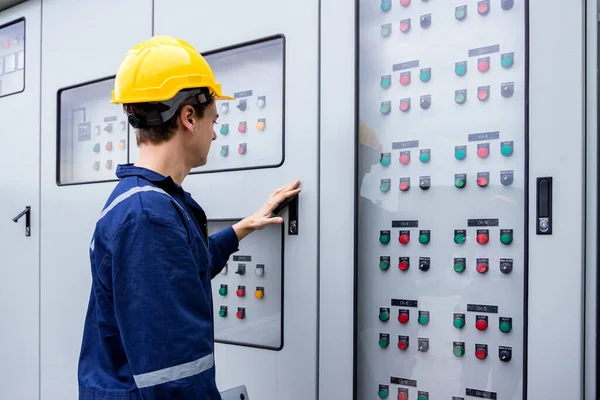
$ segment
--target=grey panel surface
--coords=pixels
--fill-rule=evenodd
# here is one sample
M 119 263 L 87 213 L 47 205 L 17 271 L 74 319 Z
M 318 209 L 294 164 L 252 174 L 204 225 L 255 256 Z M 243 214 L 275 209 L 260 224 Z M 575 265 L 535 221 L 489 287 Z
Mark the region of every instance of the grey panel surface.
M 0 0 L 0 11 L 2 11 L 8 8 L 12 7 L 21 3 L 25 2 L 25 0 Z

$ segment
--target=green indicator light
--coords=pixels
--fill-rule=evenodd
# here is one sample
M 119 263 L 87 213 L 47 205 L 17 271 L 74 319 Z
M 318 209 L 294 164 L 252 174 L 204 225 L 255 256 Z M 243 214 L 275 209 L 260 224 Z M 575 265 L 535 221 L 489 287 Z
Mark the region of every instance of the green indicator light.
M 389 263 L 386 261 L 384 260 L 379 263 L 379 268 L 382 270 L 387 270 L 389 267 Z
M 220 309 L 219 312 L 219 316 L 221 317 L 225 317 L 227 313 L 225 309 Z
M 422 395 L 423 396 L 419 396 L 417 400 L 428 400 L 426 396 Z
M 388 114 L 391 110 L 391 105 L 388 103 L 383 103 L 380 108 L 380 112 L 383 114 Z
M 385 155 L 381 157 L 380 162 L 382 166 L 386 166 L 386 167 L 390 165 L 391 161 L 391 157 L 389 155 Z
M 385 89 L 389 88 L 391 85 L 391 79 L 388 77 L 383 77 L 381 80 L 381 87 Z
M 509 68 L 513 66 L 514 61 L 512 57 L 512 56 L 507 55 L 502 58 L 501 63 L 502 67 L 507 68 Z
M 460 273 L 464 271 L 465 269 L 465 267 L 463 263 L 457 263 L 455 264 L 454 265 L 454 270 L 458 273 Z M 455 327 L 456 325 L 456 319 L 455 321 Z M 464 326 L 464 321 L 463 324 Z
M 429 320 L 428 316 L 423 314 L 424 315 L 420 315 L 418 319 L 418 323 L 421 325 L 427 325 L 429 321 Z
M 226 287 L 222 287 L 219 289 L 219 293 L 221 296 L 225 296 L 227 293 L 227 289 Z
M 227 135 L 229 131 L 228 126 L 229 125 L 222 125 L 220 129 L 220 133 L 223 135 Z
M 422 244 L 426 244 L 430 242 L 430 237 L 429 235 L 424 233 L 419 236 L 419 242 Z
M 430 154 L 426 152 L 422 152 L 419 157 L 420 161 L 424 163 L 428 163 L 430 160 Z
M 464 19 L 465 17 L 465 10 L 461 8 L 457 9 L 456 9 L 455 13 L 455 17 L 460 20 Z
M 384 399 L 388 398 L 389 393 L 387 389 L 383 389 L 378 392 L 379 398 Z
M 466 73 L 466 67 L 464 64 L 460 64 L 455 66 L 455 72 L 457 76 L 464 76 Z
M 390 241 L 390 235 L 386 233 L 382 234 L 381 234 L 379 239 L 382 244 L 388 244 Z
M 455 158 L 458 160 L 464 160 L 466 157 L 466 151 L 463 149 L 459 149 L 455 151 Z
M 420 73 L 420 80 L 423 82 L 427 82 L 431 79 L 431 75 L 430 71 L 426 70 L 422 70 Z
M 458 234 L 454 236 L 454 242 L 457 244 L 462 244 L 466 241 L 466 237 L 462 234 Z
M 463 348 L 459 346 L 455 346 L 453 350 L 453 354 L 457 357 L 462 357 L 464 354 L 464 350 Z
M 389 25 L 385 25 L 381 27 L 381 36 L 386 37 L 390 35 L 391 31 L 391 27 Z
M 457 317 L 459 318 L 455 318 L 453 323 L 454 327 L 458 329 L 462 329 L 465 325 L 465 322 L 463 318 Z
M 381 337 L 379 341 L 379 346 L 383 348 L 384 348 L 388 347 L 389 343 L 389 342 L 388 338 L 384 337 Z
M 389 1 L 382 1 L 381 6 L 381 10 L 385 12 L 389 11 L 391 8 L 391 2 Z
M 512 235 L 508 234 L 509 233 L 505 233 L 501 235 L 500 239 L 501 243 L 506 244 L 510 244 L 512 241 Z
M 464 188 L 466 184 L 465 180 L 461 178 L 459 178 L 455 180 L 455 187 L 460 188 Z
M 506 333 L 510 332 L 512 328 L 510 323 L 506 321 L 502 321 L 504 322 L 501 322 L 499 328 L 501 332 Z
M 513 150 L 512 146 L 508 145 L 503 145 L 501 149 L 501 154 L 504 156 L 508 156 L 512 155 L 513 151 Z
M 389 320 L 390 316 L 390 314 L 386 311 L 381 311 L 379 315 L 379 319 L 384 322 Z
M 382 182 L 380 185 L 380 190 L 383 192 L 388 192 L 390 189 L 390 183 L 386 182 Z
M 227 149 L 225 148 L 221 148 L 220 153 L 221 156 L 226 156 L 228 153 Z

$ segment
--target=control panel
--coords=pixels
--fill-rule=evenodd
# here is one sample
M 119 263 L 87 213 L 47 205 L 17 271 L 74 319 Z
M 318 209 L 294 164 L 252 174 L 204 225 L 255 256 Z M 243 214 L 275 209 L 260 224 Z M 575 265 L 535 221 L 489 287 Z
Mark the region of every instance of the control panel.
M 25 87 L 25 20 L 21 19 L 0 27 L 0 97 L 22 92 Z
M 63 89 L 58 92 L 59 126 L 58 144 L 59 154 L 57 180 L 58 184 L 68 184 L 101 182 L 116 179 L 115 172 L 117 165 L 128 162 L 128 134 L 130 127 L 121 105 L 111 104 L 111 92 L 114 86 L 114 77 Z
M 217 102 L 219 116 L 215 129 L 217 139 L 211 147 L 206 165 L 192 169 L 191 174 L 214 172 L 233 171 L 280 166 L 284 160 L 284 106 L 285 44 L 283 36 L 275 36 L 203 54 L 221 85 L 224 94 L 234 97 L 236 100 Z M 137 148 L 132 147 L 132 160 L 137 159 Z M 135 143 L 134 136 L 131 143 Z M 136 131 L 132 130 L 133 137 Z
M 240 242 L 239 251 L 232 255 L 224 269 L 212 281 L 215 330 L 215 341 L 224 343 L 278 350 L 283 347 L 283 225 L 271 225 L 246 237 Z M 237 221 L 222 220 L 214 221 L 208 223 L 209 234 L 215 233 L 236 223 Z
M 526 149 L 525 90 L 525 5 L 523 0 L 476 0 L 445 2 L 422 0 L 360 1 L 359 135 L 358 292 L 358 400 L 395 398 L 402 400 L 522 399 L 524 394 L 525 326 L 524 314 L 526 231 L 525 225 Z

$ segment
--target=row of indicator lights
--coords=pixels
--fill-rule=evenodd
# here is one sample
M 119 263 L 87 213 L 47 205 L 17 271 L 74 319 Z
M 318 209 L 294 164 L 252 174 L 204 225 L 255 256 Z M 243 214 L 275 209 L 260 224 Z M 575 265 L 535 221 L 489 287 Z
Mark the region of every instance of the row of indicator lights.
M 95 126 L 94 130 L 96 135 L 100 135 L 102 131 L 102 130 L 108 133 L 113 133 L 114 129 L 113 128 L 113 123 L 109 123 L 103 128 L 100 127 L 102 126 Z M 128 124 L 124 121 L 120 121 L 121 129 L 123 132 L 126 128 Z
M 499 317 L 498 330 L 503 333 L 507 334 L 512 331 L 512 317 Z M 475 328 L 479 331 L 487 331 L 489 326 L 488 317 L 484 315 L 475 315 Z M 466 325 L 466 319 L 465 314 L 455 313 L 453 316 L 453 326 L 457 329 L 463 329 Z M 410 311 L 407 309 L 399 309 L 397 318 L 399 323 L 403 325 L 407 324 L 410 320 Z M 430 320 L 430 315 L 429 311 L 418 311 L 418 323 L 423 326 L 428 324 Z M 391 312 L 389 308 L 380 308 L 379 319 L 382 322 L 388 322 L 391 316 Z
M 15 38 L 11 40 L 5 40 L 3 44 L 4 48 L 8 49 L 9 47 L 10 49 L 11 45 L 17 45 L 25 40 L 25 36 L 21 36 L 20 38 Z
M 454 186 L 458 189 L 464 189 L 467 185 L 467 173 L 459 173 L 455 174 L 454 181 Z M 490 176 L 489 172 L 478 172 L 476 178 L 476 182 L 478 186 L 484 188 L 488 186 L 490 181 Z M 500 181 L 503 186 L 510 186 L 514 181 L 514 174 L 510 171 L 500 171 Z
M 248 104 L 247 99 L 240 99 L 235 107 L 242 112 L 247 110 L 248 106 Z M 266 96 L 259 96 L 256 101 L 256 103 L 257 107 L 261 109 L 265 107 L 266 105 Z M 229 102 L 221 103 L 220 112 L 223 114 L 228 114 L 230 109 Z
M 430 81 L 432 76 L 431 68 L 422 68 L 419 74 L 419 78 L 421 82 L 426 83 Z M 399 83 L 403 86 L 408 86 L 412 82 L 411 71 L 405 71 L 400 74 Z M 386 89 L 390 88 L 392 83 L 392 79 L 391 75 L 385 75 L 381 77 L 380 84 L 382 88 Z
M 254 294 L 255 298 L 259 299 L 259 300 L 264 298 L 265 292 L 265 291 L 264 287 L 257 286 Z M 240 298 L 242 298 L 246 296 L 246 286 L 242 285 L 239 285 L 237 290 L 236 291 L 236 296 Z M 219 290 L 219 295 L 224 297 L 227 296 L 228 292 L 228 285 L 226 284 L 221 284 Z
M 514 175 L 513 171 L 500 171 L 500 183 L 504 186 L 511 186 L 514 181 Z M 476 182 L 479 187 L 484 188 L 488 187 L 490 182 L 490 172 L 478 172 Z M 459 189 L 464 189 L 467 184 L 467 173 L 460 173 L 455 175 L 454 180 L 454 186 Z M 400 177 L 398 187 L 401 192 L 408 192 L 411 187 L 411 177 Z M 422 190 L 429 190 L 432 184 L 430 176 L 421 176 L 419 179 L 419 188 Z M 391 179 L 381 179 L 379 188 L 381 192 L 386 193 L 391 190 Z
M 237 310 L 236 314 L 236 318 L 241 320 L 246 318 L 246 311 L 244 307 L 238 307 Z M 221 305 L 218 314 L 221 318 L 226 318 L 228 314 L 228 307 L 225 305 Z
M 478 258 L 476 261 L 476 271 L 481 274 L 484 274 L 488 272 L 490 263 L 488 258 Z M 499 266 L 500 272 L 504 274 L 508 274 L 512 272 L 513 268 L 513 262 L 509 259 L 501 259 Z M 453 267 L 454 271 L 458 273 L 462 273 L 466 271 L 466 258 L 455 258 L 454 260 Z M 410 257 L 399 257 L 398 268 L 400 271 L 405 272 L 410 269 Z M 384 256 L 380 257 L 379 268 L 383 271 L 389 270 L 390 266 L 390 257 Z
M 477 99 L 481 102 L 487 102 L 491 96 L 491 87 L 488 85 L 477 87 Z M 456 89 L 454 96 L 454 101 L 459 105 L 463 105 L 467 103 L 468 99 L 468 93 L 467 89 Z M 514 93 L 514 82 L 501 83 L 501 95 L 505 98 L 510 98 Z M 412 107 L 412 98 L 403 98 L 399 100 L 398 109 L 404 113 L 410 112 Z M 426 110 L 430 108 L 432 104 L 432 95 L 422 95 L 419 102 L 421 109 Z M 390 114 L 392 109 L 392 101 L 388 100 L 380 102 L 380 113 L 384 115 Z
M 509 157 L 513 155 L 514 149 L 514 141 L 506 141 L 500 143 L 500 154 L 505 157 Z M 477 156 L 482 159 L 488 158 L 490 154 L 490 143 L 479 143 L 477 146 Z M 461 161 L 466 159 L 467 155 L 467 145 L 461 145 L 459 146 L 455 146 L 454 151 L 454 156 L 456 159 Z M 421 149 L 419 152 L 419 160 L 423 163 L 429 163 L 431 159 L 431 149 Z M 399 161 L 401 165 L 408 165 L 411 161 L 411 151 L 401 151 L 399 157 Z M 380 164 L 385 167 L 389 166 L 391 163 L 391 153 L 381 153 L 380 158 Z
M 499 346 L 499 360 L 506 363 L 512 359 L 512 348 L 504 346 Z M 484 344 L 475 344 L 475 355 L 477 359 L 483 360 L 487 358 L 488 354 L 488 346 Z M 399 350 L 404 351 L 408 350 L 410 342 L 409 336 L 398 335 L 398 339 L 397 346 Z M 462 357 L 465 353 L 465 342 L 453 342 L 453 354 L 457 357 Z M 418 352 L 427 352 L 429 349 L 429 341 L 419 337 L 419 343 Z M 380 334 L 379 345 L 382 348 L 388 348 L 390 339 L 388 334 Z
M 263 277 L 265 273 L 265 265 L 263 264 L 257 264 L 255 268 L 255 275 L 261 277 Z M 246 264 L 238 264 L 237 268 L 235 272 L 236 275 L 244 276 L 246 273 Z M 227 275 L 229 267 L 227 263 L 221 272 L 221 275 Z
M 389 396 L 389 386 L 385 385 L 379 385 L 379 390 L 378 394 L 379 398 L 383 399 L 387 399 Z M 403 388 L 399 388 L 398 393 L 397 400 L 409 400 L 408 393 L 408 389 Z M 428 392 L 418 391 L 418 396 L 417 400 L 428 400 L 429 396 Z
M 105 146 L 105 150 L 109 152 L 113 150 L 113 141 L 108 141 Z M 118 147 L 118 148 L 122 150 L 125 149 L 126 145 L 126 140 L 124 139 L 119 142 Z M 100 143 L 96 143 L 93 148 L 94 153 L 99 153 L 101 149 L 101 147 Z
M 107 160 L 104 165 L 106 169 L 110 170 L 111 169 L 112 169 L 113 164 L 112 160 Z M 95 171 L 99 171 L 100 169 L 100 163 L 101 162 L 97 161 L 93 163 L 93 168 Z
M 477 59 L 477 68 L 479 72 L 484 73 L 488 72 L 491 66 L 490 61 L 490 56 Z M 507 53 L 501 55 L 500 63 L 503 68 L 508 69 L 514 65 L 514 53 Z M 467 74 L 467 61 L 456 62 L 454 71 L 457 76 L 462 77 Z M 405 71 L 400 73 L 399 82 L 402 86 L 407 86 L 411 84 L 412 80 L 412 71 Z M 420 70 L 419 77 L 420 81 L 426 83 L 430 81 L 432 76 L 432 68 L 424 68 Z M 380 86 L 385 89 L 389 89 L 392 84 L 392 75 L 382 75 L 380 81 Z
M 389 385 L 379 385 L 378 395 L 380 399 L 387 399 L 389 396 Z M 398 392 L 397 399 L 400 400 L 409 400 L 408 393 L 408 389 L 402 388 L 398 388 Z M 418 396 L 417 400 L 429 400 L 429 396 L 428 392 L 418 391 Z
M 489 14 L 490 10 L 490 0 L 480 0 L 477 4 L 477 10 L 480 15 L 485 16 Z M 457 6 L 455 10 L 455 15 L 456 19 L 461 20 L 465 20 L 467 13 L 467 4 L 462 6 Z M 381 4 L 380 7 L 383 12 L 389 12 L 392 7 L 392 0 L 381 0 Z M 513 8 L 514 4 L 514 0 L 501 0 L 501 8 L 504 10 L 509 10 Z M 400 5 L 404 8 L 408 8 L 411 4 L 411 0 L 400 0 Z M 423 2 L 427 2 L 427 0 L 422 0 Z
M 247 143 L 240 143 L 238 146 L 237 153 L 240 155 L 245 155 L 247 152 Z M 226 158 L 229 154 L 229 145 L 222 145 L 220 151 L 220 155 Z
M 507 245 L 511 244 L 513 240 L 513 229 L 501 229 L 499 239 L 502 244 Z M 489 230 L 484 229 L 477 230 L 476 242 L 481 245 L 485 245 L 489 243 Z M 418 242 L 424 245 L 429 244 L 431 240 L 431 232 L 428 230 L 419 230 Z M 398 241 L 403 245 L 407 245 L 410 241 L 410 231 L 406 230 L 402 230 L 399 232 Z M 381 230 L 379 239 L 380 243 L 386 245 L 390 243 L 391 238 L 391 234 L 389 230 Z M 455 233 L 454 239 L 455 243 L 460 244 L 464 243 L 466 241 L 466 237 L 464 233 Z
M 266 126 L 266 119 L 262 118 L 257 120 L 256 129 L 260 131 L 261 131 L 265 130 Z M 238 124 L 238 129 L 237 129 L 239 133 L 246 133 L 248 128 L 247 127 L 247 121 L 240 121 Z M 229 124 L 221 124 L 220 133 L 223 135 L 227 135 L 229 132 Z

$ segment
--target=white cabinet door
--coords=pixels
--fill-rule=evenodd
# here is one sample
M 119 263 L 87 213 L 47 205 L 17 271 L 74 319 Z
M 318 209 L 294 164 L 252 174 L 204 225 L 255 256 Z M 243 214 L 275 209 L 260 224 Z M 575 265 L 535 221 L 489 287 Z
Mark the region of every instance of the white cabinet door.
M 0 167 L 3 172 L 0 178 L 0 286 L 0 399 L 26 400 L 37 399 L 39 390 L 38 364 L 39 360 L 39 183 L 40 154 L 39 149 L 40 116 L 39 112 L 40 86 L 40 54 L 39 47 L 41 7 L 39 1 L 32 1 L 0 12 Z M 15 224 L 12 220 L 22 214 Z

